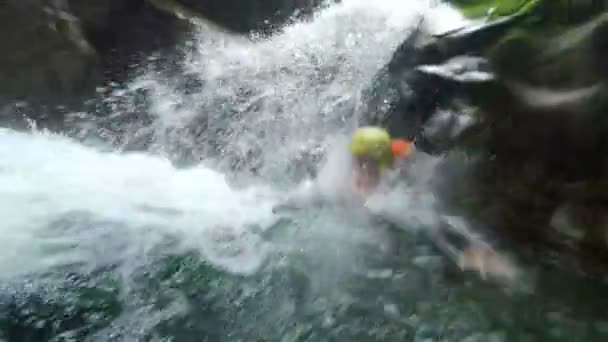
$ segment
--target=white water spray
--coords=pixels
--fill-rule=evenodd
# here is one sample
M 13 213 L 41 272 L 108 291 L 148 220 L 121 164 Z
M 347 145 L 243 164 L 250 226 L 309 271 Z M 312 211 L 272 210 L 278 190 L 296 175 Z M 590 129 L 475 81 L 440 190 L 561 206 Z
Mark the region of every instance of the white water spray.
M 197 249 L 212 261 L 235 272 L 249 272 L 257 268 L 264 258 L 264 246 L 248 229 L 254 224 L 264 228 L 272 224 L 271 208 L 274 200 L 272 192 L 262 188 L 253 188 L 237 192 L 231 189 L 221 174 L 207 168 L 176 169 L 166 160 L 141 154 L 125 154 L 103 153 L 83 147 L 62 137 L 43 134 L 24 134 L 2 129 L 0 137 L 0 213 L 3 222 L 1 230 L 3 247 L 0 256 L 0 269 L 5 277 L 21 271 L 31 271 L 27 261 L 38 264 L 35 268 L 71 262 L 99 263 L 114 262 L 132 252 L 131 248 L 151 248 L 169 236 L 179 237 L 182 247 Z M 61 230 L 57 222 L 78 214 L 77 218 L 92 216 L 94 220 L 85 222 L 74 229 Z M 95 222 L 108 222 L 120 228 L 101 232 L 92 227 Z M 118 244 L 122 250 L 104 250 L 113 239 L 125 239 Z M 54 244 L 65 248 L 59 255 L 45 254 Z M 221 252 L 226 246 L 239 249 L 233 256 Z M 86 260 L 91 256 L 101 258 L 96 260 Z M 240 244 L 241 238 L 249 241 Z
M 0 205 L 2 244 L 0 252 L 0 273 L 4 277 L 44 270 L 55 265 L 78 263 L 93 267 L 98 264 L 128 262 L 128 258 L 140 258 L 170 237 L 186 248 L 194 248 L 210 261 L 232 272 L 251 273 L 263 264 L 269 247 L 251 229 L 252 224 L 263 230 L 277 218 L 270 212 L 278 197 L 269 189 L 254 187 L 238 191 L 231 188 L 221 174 L 201 166 L 185 170 L 176 169 L 165 159 L 142 154 L 102 153 L 57 136 L 17 133 L 3 129 L 0 133 Z M 164 80 L 151 73 L 133 81 L 132 90 L 147 89 L 152 103 L 150 113 L 156 118 L 152 127 L 154 139 L 153 152 L 169 155 L 188 149 L 202 156 L 212 140 L 222 152 L 204 163 L 220 167 L 227 161 L 221 157 L 232 154 L 243 157 L 256 150 L 261 178 L 279 184 L 285 181 L 286 171 L 298 150 L 323 141 L 328 136 L 349 130 L 348 114 L 360 91 L 390 58 L 393 51 L 424 14 L 428 29 L 437 32 L 461 26 L 464 20 L 457 12 L 447 7 L 430 6 L 435 1 L 349 0 L 322 11 L 312 22 L 296 24 L 270 40 L 253 42 L 203 30 L 186 66 L 190 73 L 205 82 L 202 91 L 187 96 L 174 88 L 172 80 Z M 57 232 L 58 223 L 71 215 L 78 218 L 66 231 Z M 110 231 L 91 227 L 102 221 L 111 223 Z M 131 131 L 125 140 L 138 136 L 142 131 Z M 186 129 L 195 130 L 196 134 L 186 133 Z M 206 124 L 201 128 L 201 116 Z
M 195 44 L 195 52 L 188 56 L 186 67 L 189 76 L 205 83 L 199 92 L 186 96 L 170 82 L 153 74 L 147 74 L 133 83 L 133 90 L 142 89 L 149 91 L 153 101 L 150 111 L 156 118 L 154 129 L 155 142 L 153 149 L 169 156 L 192 150 L 194 154 L 205 154 L 209 149 L 204 147 L 210 140 L 219 147 L 221 164 L 231 163 L 229 156 L 239 159 L 254 159 L 259 174 L 276 182 L 284 179 L 286 166 L 303 147 L 310 147 L 339 132 L 345 133 L 351 131 L 356 123 L 352 116 L 362 89 L 368 87 L 372 78 L 390 59 L 395 49 L 417 26 L 424 16 L 423 27 L 434 34 L 461 26 L 466 22 L 459 13 L 446 5 L 433 6 L 436 1 L 402 1 L 390 0 L 376 1 L 348 0 L 318 13 L 312 22 L 297 23 L 271 39 L 255 42 L 236 37 L 214 34 L 203 27 Z

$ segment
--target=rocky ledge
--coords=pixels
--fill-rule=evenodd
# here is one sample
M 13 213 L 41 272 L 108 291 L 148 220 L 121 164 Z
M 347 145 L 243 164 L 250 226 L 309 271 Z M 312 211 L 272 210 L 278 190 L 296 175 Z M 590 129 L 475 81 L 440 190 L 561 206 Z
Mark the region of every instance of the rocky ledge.
M 598 266 L 605 270 L 608 263 L 608 126 L 604 113 L 608 107 L 608 70 L 604 61 L 608 60 L 608 13 L 593 12 L 584 20 L 577 20 L 567 25 L 554 22 L 558 2 L 533 1 L 523 10 L 438 36 L 424 35 L 424 24 L 405 41 L 395 53 L 393 59 L 378 75 L 368 91 L 366 105 L 363 109 L 365 122 L 386 125 L 398 136 L 415 136 L 424 150 L 437 154 L 461 153 L 470 157 L 469 169 L 457 175 L 458 191 L 452 186 L 450 197 L 444 199 L 455 210 L 462 212 L 494 234 L 510 238 L 524 251 L 558 250 L 585 267 Z
M 217 25 L 233 33 L 246 33 L 252 31 L 264 33 L 272 32 L 293 15 L 306 14 L 322 1 L 299 1 L 277 0 L 268 1 L 252 0 L 29 0 L 8 0 L 0 2 L 0 40 L 3 45 L 3 53 L 0 57 L 0 100 L 25 100 L 29 102 L 56 103 L 82 102 L 82 97 L 92 95 L 96 87 L 106 82 L 124 80 L 129 73 L 145 59 L 161 51 L 174 48 L 192 30 L 192 24 Z

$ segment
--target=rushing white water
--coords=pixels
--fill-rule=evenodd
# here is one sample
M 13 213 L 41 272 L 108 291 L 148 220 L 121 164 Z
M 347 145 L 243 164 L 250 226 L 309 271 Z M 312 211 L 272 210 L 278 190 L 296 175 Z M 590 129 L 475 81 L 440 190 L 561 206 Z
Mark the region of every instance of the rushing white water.
M 236 192 L 230 188 L 221 174 L 207 168 L 196 168 L 177 170 L 165 160 L 141 154 L 127 154 L 103 153 L 83 147 L 62 137 L 36 134 L 25 134 L 2 130 L 0 134 L 0 181 L 3 248 L 0 258 L 0 265 L 3 275 L 9 275 L 16 271 L 25 271 L 28 265 L 27 260 L 40 261 L 45 265 L 58 261 L 101 263 L 115 261 L 139 248 L 150 248 L 164 240 L 166 234 L 175 234 L 182 237 L 181 244 L 189 248 L 195 248 L 221 266 L 228 261 L 232 272 L 247 272 L 256 268 L 263 258 L 263 247 L 253 234 L 248 234 L 249 225 L 256 224 L 267 228 L 271 223 L 272 193 L 260 187 Z M 76 218 L 82 220 L 89 215 L 94 218 L 70 229 L 69 220 L 65 230 L 58 221 L 79 214 Z M 241 249 L 233 256 L 222 250 L 222 243 L 232 243 L 231 247 Z M 62 247 L 61 259 L 49 258 L 53 246 Z M 106 222 L 121 228 L 109 229 L 105 226 L 95 229 L 95 222 Z M 112 239 L 125 239 L 113 242 L 120 250 L 111 250 Z M 234 239 L 244 239 L 240 244 Z
M 271 39 L 257 42 L 202 29 L 185 66 L 189 74 L 204 82 L 201 90 L 188 94 L 179 91 L 175 81 L 150 72 L 133 81 L 131 91 L 146 89 L 151 104 L 149 111 L 155 119 L 151 127 L 127 130 L 126 142 L 146 133 L 155 137 L 149 154 L 103 153 L 62 137 L 38 133 L 25 134 L 3 129 L 0 133 L 0 208 L 1 224 L 0 274 L 4 277 L 46 269 L 54 265 L 79 263 L 87 267 L 125 262 L 130 258 L 145 258 L 149 251 L 170 239 L 179 246 L 197 250 L 210 261 L 233 272 L 250 273 L 262 265 L 270 248 L 257 234 L 278 219 L 270 211 L 279 198 L 270 188 L 288 185 L 291 165 L 301 150 L 326 143 L 328 137 L 348 132 L 354 123 L 349 116 L 361 90 L 390 57 L 394 49 L 424 15 L 427 29 L 437 32 L 460 26 L 464 19 L 454 10 L 446 6 L 434 7 L 435 1 L 347 0 L 319 13 L 312 22 L 298 23 Z M 231 157 L 253 159 L 257 176 L 242 183 L 265 182 L 268 187 L 252 186 L 238 190 L 230 187 L 221 172 L 210 169 L 209 164 L 226 171 Z M 176 169 L 165 157 L 186 153 L 205 160 L 203 164 L 189 169 Z M 334 219 L 321 224 L 324 232 L 349 228 L 353 221 Z M 328 180 L 324 188 L 335 186 Z
M 464 20 L 458 12 L 444 5 L 434 6 L 437 1 L 402 1 L 390 0 L 376 1 L 348 0 L 318 13 L 313 22 L 299 23 L 286 28 L 284 32 L 268 40 L 256 41 L 214 33 L 203 27 L 185 66 L 187 76 L 201 81 L 203 85 L 199 91 L 186 95 L 175 80 L 167 80 L 163 74 L 149 73 L 137 79 L 131 86 L 131 91 L 146 90 L 152 102 L 149 111 L 155 118 L 153 125 L 147 133 L 153 136 L 153 150 L 172 157 L 176 155 L 209 155 L 211 150 L 219 153 L 222 165 L 233 165 L 236 160 L 248 160 L 248 164 L 264 177 L 271 178 L 273 182 L 285 180 L 287 167 L 302 150 L 323 142 L 325 138 L 339 132 L 348 132 L 356 123 L 352 116 L 362 89 L 368 86 L 371 79 L 391 57 L 394 50 L 420 22 L 420 17 L 424 16 L 423 26 L 430 32 L 442 32 L 463 25 Z M 142 136 L 140 130 L 132 136 Z

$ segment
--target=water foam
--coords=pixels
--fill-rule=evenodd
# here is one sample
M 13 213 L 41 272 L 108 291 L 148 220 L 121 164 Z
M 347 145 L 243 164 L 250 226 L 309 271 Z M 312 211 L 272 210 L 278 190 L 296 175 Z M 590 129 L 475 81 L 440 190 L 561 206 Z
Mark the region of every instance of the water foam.
M 92 248 L 111 247 L 111 239 L 127 240 L 127 244 L 116 246 L 127 250 L 99 250 L 101 257 L 115 257 L 129 253 L 129 246 L 146 245 L 149 249 L 170 235 L 178 236 L 183 246 L 197 249 L 213 261 L 235 272 L 250 272 L 262 263 L 264 247 L 249 230 L 251 225 L 258 225 L 262 228 L 270 226 L 273 219 L 271 208 L 276 198 L 270 190 L 263 188 L 252 188 L 236 191 L 228 185 L 223 175 L 207 168 L 199 167 L 177 170 L 167 160 L 138 153 L 122 154 L 99 152 L 58 136 L 43 134 L 25 134 L 3 129 L 0 133 L 0 214 L 2 218 L 3 251 L 0 255 L 0 266 L 3 276 L 9 276 L 18 271 L 30 271 L 23 260 L 45 260 L 41 268 L 56 261 L 54 253 L 44 254 L 50 246 L 57 244 L 66 247 L 60 254 L 67 252 L 71 255 L 60 262 L 96 262 L 104 260 L 85 260 Z M 86 223 L 76 229 L 60 230 L 58 221 L 74 215 Z M 92 227 L 94 222 L 109 222 L 118 229 L 101 232 Z M 226 247 L 241 248 L 232 258 L 221 250 Z M 84 219 L 89 216 L 95 219 L 91 222 Z M 239 239 L 249 240 L 241 244 Z
M 172 78 L 151 71 L 134 80 L 127 92 L 116 93 L 108 102 L 123 100 L 131 106 L 142 89 L 146 91 L 152 125 L 122 123 L 125 144 L 143 135 L 151 134 L 150 153 L 103 153 L 60 137 L 46 134 L 25 134 L 4 130 L 0 132 L 0 183 L 3 248 L 0 254 L 0 274 L 7 277 L 67 263 L 77 263 L 92 266 L 102 263 L 118 263 L 142 257 L 171 236 L 180 245 L 198 250 L 210 261 L 233 272 L 250 273 L 262 266 L 269 248 L 251 227 L 268 228 L 277 218 L 270 212 L 278 197 L 270 190 L 259 186 L 236 190 L 230 187 L 224 177 L 237 160 L 244 159 L 257 176 L 273 186 L 294 185 L 289 171 L 300 150 L 325 142 L 326 137 L 347 132 L 353 127 L 352 113 L 361 90 L 390 58 L 394 49 L 424 15 L 428 29 L 437 32 L 461 26 L 465 19 L 446 5 L 432 6 L 435 1 L 349 0 L 317 13 L 313 21 L 297 23 L 269 40 L 251 41 L 202 28 L 184 66 L 188 73 Z M 222 172 L 201 166 L 178 170 L 166 159 L 150 155 L 161 154 L 170 158 L 186 154 Z M 335 219 L 316 223 L 323 231 L 346 230 L 352 221 Z M 184 91 L 178 86 L 184 77 L 191 77 L 203 83 L 199 89 Z M 118 105 L 110 119 L 119 119 L 129 110 Z M 333 191 L 331 181 L 324 184 L 326 191 Z
M 202 27 L 184 66 L 187 77 L 201 81 L 201 89 L 186 95 L 176 80 L 167 79 L 164 74 L 148 73 L 131 84 L 131 92 L 148 91 L 151 104 L 148 110 L 155 118 L 151 128 L 154 143 L 150 149 L 171 157 L 177 155 L 212 156 L 228 169 L 243 160 L 260 175 L 274 182 L 286 179 L 285 169 L 303 147 L 313 146 L 330 135 L 351 130 L 356 123 L 353 119 L 354 108 L 359 105 L 359 95 L 378 71 L 391 57 L 394 50 L 409 33 L 419 24 L 421 15 L 427 19 L 423 23 L 427 30 L 435 33 L 461 26 L 465 21 L 459 13 L 444 4 L 434 6 L 435 1 L 399 1 L 393 0 L 375 1 L 349 0 L 335 5 L 318 13 L 312 22 L 302 22 L 286 28 L 282 33 L 267 40 L 253 41 L 214 32 Z

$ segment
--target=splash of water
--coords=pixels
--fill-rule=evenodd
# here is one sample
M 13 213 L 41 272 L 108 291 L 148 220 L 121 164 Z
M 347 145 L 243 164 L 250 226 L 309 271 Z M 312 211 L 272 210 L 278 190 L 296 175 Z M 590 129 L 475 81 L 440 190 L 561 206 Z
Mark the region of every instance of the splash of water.
M 236 191 L 228 185 L 223 175 L 210 169 L 197 167 L 177 171 L 167 160 L 138 153 L 125 154 L 103 153 L 84 147 L 62 137 L 43 134 L 25 134 L 3 129 L 0 133 L 0 214 L 2 218 L 3 251 L 0 255 L 0 266 L 3 276 L 10 276 L 19 271 L 28 272 L 28 259 L 35 267 L 55 266 L 54 263 L 79 262 L 96 263 L 113 262 L 125 257 L 139 247 L 150 248 L 172 235 L 179 237 L 182 246 L 199 250 L 212 261 L 235 272 L 249 272 L 257 268 L 263 259 L 264 245 L 249 229 L 254 224 L 264 228 L 272 224 L 273 217 L 270 210 L 276 197 L 268 188 L 252 188 Z M 222 248 L 240 249 L 233 256 Z M 64 250 L 57 255 L 50 250 L 52 246 Z M 43 261 L 43 265 L 36 265 L 35 260 Z M 113 243 L 118 250 L 111 250 Z
M 216 32 L 207 27 L 201 27 L 183 66 L 183 71 L 177 77 L 155 72 L 146 73 L 134 81 L 127 92 L 121 91 L 118 95 L 124 103 L 124 97 L 138 97 L 132 94 L 146 93 L 150 102 L 146 110 L 152 117 L 152 124 L 142 129 L 140 124 L 128 125 L 122 137 L 124 145 L 137 144 L 141 140 L 151 141 L 149 150 L 178 160 L 183 159 L 198 161 L 202 156 L 214 158 L 225 170 L 245 169 L 274 183 L 293 181 L 289 168 L 301 151 L 322 142 L 325 137 L 352 129 L 356 122 L 352 117 L 362 88 L 367 87 L 372 77 L 390 58 L 394 50 L 419 23 L 420 16 L 424 16 L 427 30 L 436 33 L 459 27 L 465 22 L 460 14 L 446 5 L 434 5 L 435 1 L 420 0 L 407 2 L 392 0 L 374 1 L 348 0 L 319 12 L 312 22 L 302 22 L 286 28 L 282 33 L 267 40 L 249 40 Z M 121 114 L 133 109 L 118 106 L 115 111 Z
M 272 191 L 258 186 L 235 191 L 223 177 L 245 168 L 255 175 L 242 182 L 263 181 L 276 187 L 291 186 L 302 180 L 294 176 L 293 166 L 303 151 L 326 142 L 327 137 L 348 131 L 355 123 L 351 117 L 360 91 L 389 59 L 394 49 L 424 15 L 429 30 L 437 32 L 460 26 L 464 20 L 457 12 L 445 6 L 433 6 L 434 1 L 375 1 L 349 0 L 318 13 L 312 22 L 297 23 L 275 37 L 261 41 L 251 41 L 202 28 L 183 67 L 187 73 L 172 78 L 151 71 L 134 80 L 128 89 L 105 100 L 116 105 L 108 120 L 122 133 L 109 133 L 106 128 L 93 125 L 89 115 L 78 113 L 96 135 L 119 135 L 124 147 L 140 139 L 148 141 L 148 153 L 103 153 L 57 136 L 19 133 L 3 130 L 0 134 L 0 182 L 3 249 L 0 253 L 0 273 L 6 276 L 39 270 L 64 263 L 80 263 L 90 267 L 100 263 L 118 263 L 144 257 L 168 238 L 176 239 L 179 245 L 199 250 L 210 261 L 233 272 L 247 273 L 256 270 L 264 261 L 269 248 L 251 227 L 269 227 L 277 218 L 270 212 L 278 197 Z M 129 122 L 128 114 L 143 93 L 146 97 L 151 124 Z M 345 231 L 353 222 L 340 219 L 314 223 L 324 232 Z M 167 159 L 185 157 L 206 164 L 179 171 Z M 196 87 L 183 90 L 184 79 L 194 79 Z M 331 191 L 332 183 L 327 181 L 324 189 Z

